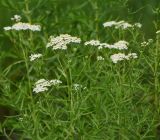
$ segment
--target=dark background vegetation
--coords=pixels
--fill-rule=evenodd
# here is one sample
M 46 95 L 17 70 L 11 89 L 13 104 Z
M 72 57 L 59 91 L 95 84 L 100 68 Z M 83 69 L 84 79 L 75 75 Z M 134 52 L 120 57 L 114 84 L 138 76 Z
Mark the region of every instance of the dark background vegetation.
M 153 23 L 159 21 L 159 17 L 160 9 L 158 9 L 160 6 L 160 0 L 35 0 L 33 1 L 29 0 L 30 6 L 30 13 L 26 13 L 27 14 L 31 15 L 33 22 L 39 22 L 50 32 L 71 32 L 77 28 L 84 28 L 84 31 L 92 31 L 91 24 L 93 24 L 90 20 L 94 21 L 93 19 L 95 14 L 94 12 L 98 11 L 97 19 L 101 26 L 102 23 L 109 20 L 125 20 L 131 22 L 139 22 L 143 24 L 143 29 L 145 32 L 147 38 L 152 38 L 155 34 L 156 28 Z M 25 17 L 25 7 L 24 0 L 0 0 L 0 25 L 1 35 L 4 26 L 10 25 L 10 18 L 15 14 L 22 15 L 23 19 Z M 70 28 L 67 27 L 66 26 L 70 25 Z M 69 30 L 66 31 L 65 27 Z M 93 2 L 93 5 L 89 4 Z

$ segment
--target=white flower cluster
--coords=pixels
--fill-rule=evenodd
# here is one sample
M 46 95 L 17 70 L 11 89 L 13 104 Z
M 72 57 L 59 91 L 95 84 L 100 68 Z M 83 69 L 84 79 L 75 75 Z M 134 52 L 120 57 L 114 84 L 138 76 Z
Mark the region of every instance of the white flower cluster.
M 29 23 L 25 23 L 20 22 L 16 23 L 14 25 L 6 27 L 4 27 L 4 30 L 8 31 L 9 30 L 18 30 L 16 31 L 25 30 L 37 31 L 41 31 L 41 26 L 39 25 L 33 25 Z
M 86 89 L 86 87 L 81 86 L 83 85 L 77 84 L 73 84 L 73 89 L 76 91 L 78 91 L 82 89 Z
M 114 48 L 120 50 L 124 50 L 128 49 L 127 45 L 129 45 L 129 43 L 123 40 L 119 41 L 112 45 L 110 46 L 114 46 L 110 48 Z
M 47 47 L 52 47 L 53 50 L 62 49 L 62 50 L 66 50 L 67 48 L 67 44 L 74 43 L 80 43 L 81 41 L 81 39 L 77 37 L 72 37 L 71 35 L 65 34 L 61 34 L 61 35 L 56 37 L 52 36 L 50 37 L 50 41 L 48 42 L 46 47 L 49 48 Z
M 142 45 L 140 46 L 145 47 L 149 45 L 149 43 L 145 41 L 140 44 Z
M 159 30 L 155 33 L 158 34 L 160 33 L 160 30 Z
M 143 27 L 142 26 L 142 24 L 140 23 L 136 23 L 132 26 L 139 28 Z
M 115 21 L 110 21 L 103 23 L 103 26 L 106 27 L 111 27 L 116 25 L 118 23 Z
M 114 54 L 110 56 L 111 59 L 113 63 L 117 63 L 118 61 L 127 60 L 131 59 L 132 58 L 134 59 L 138 58 L 137 54 L 135 53 L 130 53 L 127 55 L 126 55 L 123 53 L 117 53 L 119 54 Z
M 42 79 L 38 80 L 35 84 L 35 88 L 34 86 L 33 92 L 38 93 L 46 91 L 48 91 L 48 87 L 53 86 L 51 85 L 55 86 L 58 85 L 62 83 L 61 81 L 56 79 L 52 80 L 49 80 Z
M 100 41 L 96 40 L 91 40 L 84 43 L 84 45 L 86 45 L 97 46 L 99 50 L 100 49 L 105 48 L 113 49 L 124 50 L 128 49 L 128 47 L 127 47 L 129 43 L 123 40 L 121 40 L 115 43 L 110 45 L 111 44 L 104 43 L 100 43 Z
M 32 54 L 29 56 L 30 60 L 30 61 L 34 61 L 34 60 L 39 58 L 42 57 L 42 54 Z
M 85 45 L 88 46 L 86 45 L 96 46 L 100 46 L 101 44 L 99 40 L 91 40 L 84 43 L 84 45 Z
M 14 17 L 10 19 L 13 21 L 20 22 L 21 20 L 21 16 L 19 15 L 14 15 Z
M 103 61 L 105 59 L 101 56 L 97 56 L 97 60 L 99 61 Z
M 142 24 L 138 23 L 133 24 L 133 25 L 127 22 L 123 21 L 115 22 L 117 21 L 108 21 L 110 22 L 106 22 L 102 25 L 105 27 L 113 27 L 113 26 L 117 29 L 124 29 L 137 27 L 135 28 L 141 28 L 142 26 Z
M 145 41 L 140 44 L 142 45 L 140 46 L 145 47 L 149 45 L 153 42 L 153 39 L 148 39 L 148 41 Z

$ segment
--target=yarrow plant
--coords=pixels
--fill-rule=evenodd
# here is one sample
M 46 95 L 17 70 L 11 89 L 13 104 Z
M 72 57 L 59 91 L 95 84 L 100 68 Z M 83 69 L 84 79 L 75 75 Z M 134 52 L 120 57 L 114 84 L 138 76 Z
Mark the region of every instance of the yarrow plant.
M 136 53 L 130 53 L 127 55 L 126 55 L 123 53 L 117 53 L 119 54 L 114 54 L 110 56 L 111 59 L 113 63 L 116 63 L 123 60 L 127 60 L 139 58 L 138 57 Z
M 144 47 L 149 46 L 153 41 L 153 39 L 148 39 L 148 40 L 141 43 L 141 46 Z
M 103 61 L 105 59 L 101 56 L 97 56 L 97 60 L 99 61 Z
M 160 30 L 156 31 L 156 34 L 159 34 L 160 32 Z
M 85 46 L 89 45 L 93 46 L 97 46 L 99 50 L 100 49 L 107 48 L 112 49 L 125 50 L 129 48 L 127 47 L 129 44 L 129 43 L 123 40 L 121 40 L 115 43 L 110 45 L 111 44 L 104 43 L 100 43 L 100 41 L 96 40 L 91 40 L 84 43 Z
M 33 92 L 38 93 L 46 91 L 48 91 L 48 87 L 53 86 L 51 85 L 56 86 L 62 83 L 62 81 L 56 79 L 52 80 L 49 80 L 41 79 L 39 80 L 35 83 L 35 88 L 34 86 Z
M 19 114 L 23 117 L 19 119 L 21 127 L 27 137 L 29 131 L 31 139 L 36 139 L 36 137 L 43 139 L 74 139 L 75 136 L 80 139 L 95 139 L 103 139 L 108 125 L 117 124 L 115 130 L 111 129 L 111 138 L 117 130 L 121 130 L 121 125 L 118 124 L 124 124 L 124 117 L 126 117 L 125 125 L 129 128 L 127 125 L 130 120 L 126 120 L 129 118 L 137 120 L 137 116 L 128 116 L 124 113 L 129 113 L 133 110 L 137 110 L 137 106 L 133 106 L 131 102 L 135 103 L 136 98 L 142 95 L 135 96 L 139 88 L 142 93 L 141 82 L 142 82 L 143 70 L 139 71 L 138 66 L 141 62 L 140 70 L 145 64 L 150 63 L 149 61 L 156 61 L 155 65 L 150 65 L 156 75 L 158 68 L 158 57 L 159 50 L 155 51 L 157 59 L 146 61 L 148 62 L 143 61 L 144 59 L 148 59 L 149 57 L 144 58 L 145 54 L 143 50 L 149 50 L 140 47 L 140 59 L 135 63 L 125 63 L 139 57 L 136 53 L 132 53 L 131 48 L 129 48 L 129 42 L 133 42 L 133 44 L 140 44 L 141 37 L 136 43 L 136 38 L 140 35 L 138 31 L 134 34 L 131 35 L 136 36 L 130 41 L 125 41 L 125 32 L 119 30 L 118 37 L 113 33 L 113 38 L 108 38 L 109 41 L 116 40 L 114 43 L 104 43 L 99 40 L 83 40 L 83 45 L 80 38 L 66 34 L 61 34 L 57 36 L 51 36 L 45 46 L 45 48 L 41 47 L 46 40 L 43 34 L 38 36 L 44 40 L 41 42 L 35 37 L 31 34 L 18 34 L 19 39 L 16 38 L 16 34 L 13 33 L 13 42 L 18 41 L 14 44 L 21 48 L 24 61 L 16 57 L 15 61 L 21 62 L 22 66 L 20 68 L 25 71 L 20 78 L 27 81 L 15 82 L 14 77 L 13 80 L 16 86 L 7 86 L 10 92 L 10 88 L 14 87 L 13 91 L 17 93 L 25 93 L 15 97 L 16 103 L 21 106 Z M 38 31 L 39 29 L 28 23 L 22 23 L 20 16 L 15 15 L 12 20 L 17 23 L 10 27 L 5 27 L 5 30 L 27 30 Z M 112 21 L 105 24 L 106 27 L 114 27 L 120 29 L 132 28 L 142 26 L 138 22 L 132 25 L 123 21 L 118 22 Z M 77 48 L 71 48 L 67 50 L 71 43 L 76 44 L 76 43 L 82 45 L 76 52 Z M 133 138 L 129 135 L 128 139 L 139 139 L 138 132 L 143 126 L 138 129 L 136 127 L 136 137 Z M 106 116 L 109 121 L 113 121 L 113 123 L 108 123 L 108 121 L 103 121 L 105 127 L 103 130 L 101 120 L 106 120 Z M 123 135 L 127 138 L 125 133 L 129 130 L 127 128 L 121 138 L 118 132 L 116 134 L 118 138 L 123 139 Z M 48 94 L 50 93 L 60 89 L 61 94 Z M 22 113 L 26 113 L 29 117 L 24 120 Z M 99 132 L 99 128 L 102 128 L 102 138 L 101 135 L 95 135 Z M 6 75 L 11 68 L 10 67 L 6 70 L 5 68 L 3 73 Z M 95 126 L 95 122 L 97 122 L 94 131 L 90 130 L 90 126 Z M 37 75 L 43 77 L 33 82 L 33 79 L 37 79 Z M 141 44 L 148 45 L 149 40 Z M 98 33 L 97 38 L 104 36 Z M 30 105 L 22 105 L 29 101 Z M 30 40 L 24 40 L 29 35 Z M 89 129 L 90 135 L 85 134 Z M 89 38 L 88 34 L 82 38 Z M 49 34 L 44 29 L 44 34 Z M 97 117 L 97 112 L 102 117 Z M 48 93 L 47 96 L 40 93 Z M 138 103 L 143 100 L 137 99 Z M 110 139 L 108 135 L 105 139 Z M 146 53 L 152 53 L 150 50 Z M 131 36 L 126 39 L 130 40 Z M 62 81 L 57 79 L 63 79 L 63 84 Z M 44 55 L 46 59 L 42 59 Z M 143 116 L 141 121 L 144 121 Z M 117 120 L 112 119 L 117 117 Z M 146 130 L 144 135 L 147 135 Z M 56 77 L 54 80 L 52 76 Z M 141 79 L 137 78 L 139 75 Z M 25 88 L 18 88 L 23 86 Z M 32 97 L 26 99 L 25 97 Z M 106 59 L 110 56 L 109 60 Z M 49 52 L 48 50 L 54 50 Z M 148 68 L 146 64 L 145 68 Z M 108 119 L 108 113 L 110 114 Z M 65 52 L 67 55 L 64 56 Z M 140 110 L 138 109 L 138 114 Z M 134 127 L 135 120 L 133 124 Z
M 18 30 L 16 31 L 25 30 L 37 31 L 41 31 L 41 26 L 39 25 L 31 25 L 30 23 L 26 23 L 18 22 L 19 23 L 15 23 L 15 24 L 11 26 L 5 27 L 4 28 L 5 31 L 12 30 Z
M 83 44 L 85 45 L 88 46 L 86 45 L 96 46 L 100 46 L 101 44 L 99 40 L 89 40 L 91 41 L 87 41 Z
M 14 17 L 10 19 L 13 21 L 20 22 L 21 20 L 21 16 L 19 15 L 14 15 Z
M 81 39 L 77 37 L 74 37 L 70 35 L 66 34 L 61 34 L 61 35 L 56 37 L 52 36 L 50 36 L 49 42 L 48 42 L 46 47 L 48 47 L 46 48 L 52 47 L 53 50 L 58 50 L 56 49 L 65 50 L 67 49 L 67 45 L 71 43 L 80 43 L 81 41 Z
M 106 27 L 115 27 L 117 29 L 123 29 L 124 30 L 130 28 L 136 28 L 134 27 L 139 28 L 143 27 L 142 26 L 140 23 L 136 23 L 132 25 L 132 24 L 129 23 L 122 20 L 122 21 L 117 22 L 115 21 L 111 21 L 103 23 L 103 26 Z
M 26 30 L 37 31 L 41 31 L 41 26 L 39 25 L 33 25 L 29 23 L 26 23 L 20 22 L 21 18 L 22 17 L 18 15 L 14 15 L 14 17 L 10 19 L 17 22 L 18 23 L 16 23 L 11 26 L 4 27 L 5 32 L 6 31 L 13 30 L 21 31 L 19 30 Z
M 129 48 L 127 47 L 129 44 L 129 43 L 123 40 L 121 40 L 117 42 L 112 45 L 111 44 L 111 48 L 117 49 L 120 50 L 125 50 Z
M 39 58 L 42 57 L 42 54 L 32 54 L 29 56 L 30 60 L 30 61 L 34 61 L 34 60 Z
M 82 86 L 84 85 L 78 84 L 73 84 L 73 90 L 78 91 L 82 89 L 86 89 L 87 88 Z

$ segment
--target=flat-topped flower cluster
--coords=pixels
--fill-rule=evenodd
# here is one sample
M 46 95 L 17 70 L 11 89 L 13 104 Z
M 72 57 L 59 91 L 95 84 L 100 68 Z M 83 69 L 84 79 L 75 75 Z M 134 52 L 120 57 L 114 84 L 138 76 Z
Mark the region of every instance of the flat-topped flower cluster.
M 6 31 L 13 30 L 21 31 L 19 30 L 26 30 L 37 31 L 41 31 L 41 26 L 39 25 L 33 25 L 29 23 L 24 23 L 19 21 L 21 21 L 21 16 L 17 15 L 14 15 L 14 17 L 10 19 L 17 22 L 18 23 L 16 23 L 11 26 L 4 27 L 5 32 Z
M 129 23 L 122 20 L 122 21 L 117 22 L 115 21 L 110 21 L 103 23 L 103 26 L 106 27 L 115 27 L 115 29 L 125 29 L 123 30 L 130 28 L 140 28 L 143 26 L 139 23 L 136 23 L 132 25 L 132 24 Z
M 73 85 L 73 90 L 78 91 L 83 89 L 83 90 L 87 88 L 80 84 L 75 83 L 77 84 L 73 84 L 72 87 Z
M 48 42 L 46 47 L 48 47 L 46 48 L 52 47 L 53 50 L 62 49 L 62 50 L 66 50 L 67 49 L 67 45 L 71 43 L 80 43 L 81 41 L 81 39 L 77 37 L 74 37 L 70 35 L 66 34 L 61 34 L 61 35 L 56 37 L 52 36 L 50 36 L 49 42 Z
M 40 53 L 36 54 L 32 54 L 28 57 L 30 57 L 30 61 L 33 61 L 43 56 L 41 55 L 43 54 L 38 54 Z
M 9 30 L 18 30 L 16 31 L 25 30 L 37 31 L 41 31 L 41 26 L 39 25 L 31 25 L 30 23 L 26 23 L 18 22 L 19 23 L 15 23 L 14 25 L 6 27 L 4 27 L 4 30 L 8 31 Z
M 50 80 L 41 79 L 39 80 L 35 83 L 35 88 L 34 86 L 33 92 L 38 93 L 46 91 L 48 91 L 48 87 L 52 86 L 56 86 L 62 83 L 62 81 L 56 79 Z
M 123 40 L 121 40 L 115 43 L 110 45 L 111 44 L 103 43 L 102 43 L 98 40 L 91 40 L 84 43 L 85 46 L 89 45 L 93 46 L 97 46 L 99 50 L 100 49 L 107 48 L 112 49 L 125 50 L 129 48 L 127 46 L 129 43 Z
M 141 46 L 144 47 L 145 47 L 153 43 L 153 39 L 148 39 L 148 40 L 141 43 Z
M 116 62 L 124 60 L 128 60 L 132 58 L 134 59 L 139 57 L 137 55 L 136 53 L 130 53 L 127 55 L 126 55 L 123 53 L 120 53 L 116 54 L 111 55 L 111 57 L 110 57 L 113 63 L 118 63 Z
M 20 22 L 21 20 L 21 16 L 19 15 L 15 15 L 10 19 L 13 21 Z

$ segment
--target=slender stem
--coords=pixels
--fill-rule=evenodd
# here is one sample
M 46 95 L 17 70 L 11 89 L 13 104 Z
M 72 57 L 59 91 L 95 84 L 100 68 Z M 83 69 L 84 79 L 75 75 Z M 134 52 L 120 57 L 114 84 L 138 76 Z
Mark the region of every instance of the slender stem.
M 70 99 L 71 103 L 70 101 L 71 105 L 71 112 L 73 112 L 73 108 L 74 102 L 73 103 L 74 98 L 73 100 L 73 95 L 72 90 L 70 86 L 68 86 L 68 91 L 70 94 Z M 70 81 L 71 86 L 72 84 L 72 79 L 71 70 L 69 68 L 69 74 L 70 80 L 69 78 Z
M 27 21 L 28 19 L 29 23 L 31 23 L 31 19 L 29 13 L 30 15 L 29 4 L 29 0 L 25 0 L 25 6 Z
M 29 0 L 25 0 L 25 12 L 26 10 L 25 14 L 27 19 L 30 24 L 32 23 L 31 18 L 29 6 Z M 33 46 L 34 46 L 33 41 L 33 35 L 31 31 L 29 31 L 30 41 L 31 46 Z M 31 47 L 31 48 L 32 48 L 33 47 Z
M 68 64 L 67 68 L 68 66 L 69 78 L 67 78 L 68 84 L 71 84 L 69 85 L 68 86 L 68 92 L 70 96 L 70 101 L 71 113 L 73 113 L 74 109 L 73 105 L 74 107 L 74 100 L 72 90 L 72 73 L 70 67 L 69 53 L 67 49 L 67 57 L 68 61 L 67 59 Z
M 158 60 L 159 61 L 158 57 L 159 51 L 159 35 L 157 38 L 155 51 L 155 55 L 154 62 L 155 60 L 154 71 L 154 78 L 155 92 L 155 104 L 158 110 L 159 104 L 159 98 L 158 100 L 159 95 L 158 97 L 159 86 L 158 71 L 158 64 L 159 66 L 158 62 L 159 64 Z
M 65 74 L 66 82 L 67 80 L 68 89 L 68 93 L 70 101 L 70 106 L 72 111 L 73 105 L 73 100 L 72 91 L 70 85 L 72 85 L 72 79 L 71 75 L 71 71 L 69 68 L 69 79 L 67 76 L 67 74 L 66 74 L 63 66 L 60 59 L 59 60 L 59 56 L 58 55 L 57 59 L 64 74 Z M 70 81 L 71 81 L 71 82 L 70 83 Z
M 98 20 L 99 15 L 98 14 L 98 6 L 96 1 L 95 6 L 95 13 L 96 11 L 95 16 L 96 30 L 96 39 L 98 40 L 99 39 L 98 32 L 99 31 Z
M 19 35 L 20 43 L 20 47 L 22 51 L 23 55 L 23 58 L 24 60 L 27 73 L 28 85 L 30 95 L 32 96 L 31 87 L 30 77 L 29 74 L 30 76 L 29 71 L 28 58 L 28 53 L 27 49 L 25 49 L 22 43 L 22 38 L 20 33 Z

